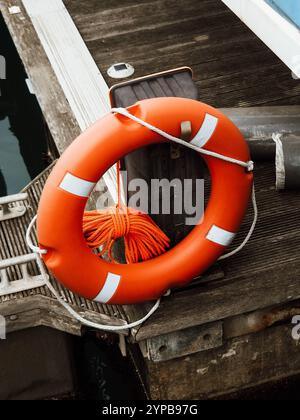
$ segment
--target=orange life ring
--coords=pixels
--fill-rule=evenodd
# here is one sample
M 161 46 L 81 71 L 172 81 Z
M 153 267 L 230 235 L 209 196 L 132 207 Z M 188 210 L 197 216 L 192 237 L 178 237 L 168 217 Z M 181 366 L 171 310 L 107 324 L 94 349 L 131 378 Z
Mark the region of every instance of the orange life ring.
M 239 228 L 247 209 L 253 183 L 253 174 L 242 167 L 210 156 L 204 156 L 212 178 L 212 187 L 210 199 L 203 219 L 183 241 L 167 253 L 152 260 L 136 264 L 123 265 L 111 264 L 97 257 L 88 247 L 83 236 L 82 221 L 87 200 L 96 183 L 109 168 L 127 154 L 139 148 L 156 143 L 167 142 L 164 138 L 135 122 L 123 116 L 111 113 L 100 120 L 75 140 L 58 161 L 45 186 L 39 206 L 37 224 L 39 245 L 48 252 L 43 256 L 45 264 L 55 276 L 64 286 L 80 296 L 99 302 L 113 304 L 131 304 L 158 298 L 170 288 L 183 286 L 202 273 L 222 255 Z M 192 144 L 223 155 L 246 162 L 250 160 L 249 149 L 240 131 L 229 119 L 216 109 L 196 101 L 179 98 L 156 98 L 139 102 L 128 109 L 130 113 L 176 137 L 180 136 L 181 121 L 192 121 Z

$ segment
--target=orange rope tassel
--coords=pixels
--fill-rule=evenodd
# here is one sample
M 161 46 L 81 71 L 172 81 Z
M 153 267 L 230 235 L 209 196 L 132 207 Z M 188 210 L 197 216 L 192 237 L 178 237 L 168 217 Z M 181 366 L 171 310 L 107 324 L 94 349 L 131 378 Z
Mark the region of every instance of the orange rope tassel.
M 124 237 L 126 262 L 129 264 L 147 260 L 160 255 L 166 252 L 170 245 L 170 240 L 148 215 L 130 208 L 116 206 L 115 208 L 99 211 L 89 211 L 84 213 L 83 224 L 83 230 L 85 238 L 89 247 L 93 249 L 97 249 L 101 246 L 104 248 L 97 254 L 100 256 L 107 254 L 110 261 L 116 262 L 112 255 L 112 249 L 117 239 Z
M 84 213 L 83 224 L 83 230 L 88 246 L 94 250 L 103 249 L 97 254 L 100 256 L 107 254 L 110 261 L 117 263 L 114 259 L 112 254 L 112 250 L 116 240 L 123 237 L 125 244 L 125 256 L 127 264 L 136 263 L 141 261 L 145 261 L 162 254 L 170 247 L 170 240 L 164 233 L 148 215 L 131 208 L 121 205 L 121 174 L 120 161 L 117 164 L 117 180 L 118 202 L 116 207 L 99 211 L 88 211 Z

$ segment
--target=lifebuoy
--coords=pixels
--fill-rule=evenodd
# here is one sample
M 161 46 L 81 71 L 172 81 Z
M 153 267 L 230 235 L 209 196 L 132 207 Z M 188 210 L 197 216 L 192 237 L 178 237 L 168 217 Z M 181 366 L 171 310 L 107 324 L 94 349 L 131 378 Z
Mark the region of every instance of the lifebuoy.
M 211 196 L 203 219 L 183 241 L 164 255 L 146 262 L 125 265 L 111 264 L 97 257 L 88 247 L 83 236 L 82 221 L 87 200 L 97 182 L 109 168 L 127 154 L 139 148 L 155 143 L 166 142 L 166 139 L 143 126 L 121 115 L 111 113 L 100 120 L 75 140 L 58 161 L 45 186 L 39 206 L 37 223 L 39 246 L 48 252 L 43 256 L 46 265 L 55 276 L 64 286 L 80 296 L 99 302 L 113 304 L 131 304 L 158 298 L 170 288 L 183 286 L 202 273 L 218 259 L 231 242 L 239 228 L 247 209 L 253 183 L 253 174 L 242 167 L 210 156 L 204 156 L 212 178 Z M 192 121 L 192 144 L 223 155 L 246 162 L 250 160 L 249 149 L 240 131 L 229 119 L 216 109 L 196 101 L 179 98 L 156 98 L 140 102 L 127 109 L 131 114 L 155 126 L 176 137 L 180 136 L 181 121 Z

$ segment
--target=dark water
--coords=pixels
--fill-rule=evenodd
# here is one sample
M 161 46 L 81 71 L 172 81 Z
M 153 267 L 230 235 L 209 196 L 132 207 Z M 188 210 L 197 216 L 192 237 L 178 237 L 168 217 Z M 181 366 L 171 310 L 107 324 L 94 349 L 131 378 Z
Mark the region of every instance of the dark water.
M 45 123 L 35 95 L 30 93 L 26 82 L 27 76 L 21 61 L 2 17 L 0 13 L 0 55 L 3 56 L 6 62 L 6 77 L 3 73 L 3 58 L 2 58 L 0 87 L 1 91 L 0 100 L 0 196 L 17 193 L 42 171 L 46 166 L 47 144 Z

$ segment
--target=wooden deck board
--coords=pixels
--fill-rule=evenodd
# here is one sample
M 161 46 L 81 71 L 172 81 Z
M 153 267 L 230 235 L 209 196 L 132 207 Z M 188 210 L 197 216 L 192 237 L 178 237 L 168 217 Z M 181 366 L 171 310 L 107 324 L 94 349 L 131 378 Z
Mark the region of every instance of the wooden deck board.
M 135 67 L 137 77 L 185 65 L 193 67 L 196 82 L 199 87 L 201 99 L 217 107 L 251 106 L 265 104 L 293 104 L 300 100 L 300 83 L 292 78 L 291 72 L 224 4 L 220 1 L 167 0 L 135 2 L 128 0 L 121 2 L 99 2 L 91 0 L 84 6 L 73 0 L 64 0 L 66 5 L 93 56 L 108 84 L 111 85 L 115 82 L 107 76 L 106 72 L 111 64 L 122 61 L 128 62 Z

